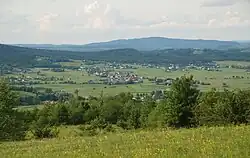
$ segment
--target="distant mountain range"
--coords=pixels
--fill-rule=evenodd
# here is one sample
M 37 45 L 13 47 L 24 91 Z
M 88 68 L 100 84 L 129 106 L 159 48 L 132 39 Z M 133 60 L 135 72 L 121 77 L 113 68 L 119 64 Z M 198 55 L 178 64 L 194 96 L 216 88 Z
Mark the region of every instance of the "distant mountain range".
M 120 49 L 114 49 L 98 51 L 70 51 L 60 50 L 38 49 L 7 45 L 0 44 L 0 68 L 4 65 L 10 65 L 26 67 L 48 67 L 55 66 L 53 62 L 58 61 L 67 61 L 72 59 L 81 60 L 89 60 L 109 62 L 136 63 L 140 63 L 157 64 L 161 65 L 173 63 L 176 64 L 183 64 L 185 65 L 190 63 L 216 61 L 225 60 L 250 61 L 250 48 L 230 49 L 225 50 L 203 49 L 199 50 L 190 48 L 186 49 L 170 49 L 147 51 L 140 51 L 132 48 Z M 49 58 L 49 60 L 42 60 L 41 56 Z M 43 45 L 45 48 L 52 45 Z M 62 47 L 68 49 L 67 47 Z
M 246 43 L 250 44 L 250 40 L 240 40 L 235 42 L 242 43 Z
M 162 37 L 150 37 L 146 38 L 124 39 L 110 41 L 106 42 L 92 43 L 84 45 L 62 45 L 40 44 L 16 44 L 16 46 L 20 46 L 32 48 L 48 49 L 70 51 L 97 51 L 115 49 L 120 49 L 129 48 L 136 49 L 140 51 L 145 51 L 160 50 L 172 48 L 173 49 L 179 49 L 196 48 L 205 49 L 203 48 L 212 49 L 221 49 L 236 48 L 241 47 L 241 43 L 234 41 L 226 41 L 210 40 L 206 40 L 198 39 L 196 40 L 182 39 L 164 38 Z

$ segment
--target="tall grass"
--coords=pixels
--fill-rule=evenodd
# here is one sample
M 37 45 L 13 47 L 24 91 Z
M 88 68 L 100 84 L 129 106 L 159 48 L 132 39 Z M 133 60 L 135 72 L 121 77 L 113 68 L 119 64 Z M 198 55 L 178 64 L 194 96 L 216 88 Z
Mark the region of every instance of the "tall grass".
M 162 157 L 188 157 L 192 158 L 196 157 L 200 157 L 204 158 L 209 157 L 216 157 L 220 158 L 227 157 L 250 157 L 250 126 L 238 126 L 236 127 L 225 127 L 203 128 L 192 129 L 170 130 L 138 131 L 130 131 L 130 132 L 101 135 L 93 137 L 81 137 L 69 132 L 70 128 L 65 128 L 61 131 L 61 135 L 59 138 L 48 140 L 35 140 L 19 142 L 9 142 L 0 144 L 0 149 L 1 157 L 6 158 L 13 158 L 18 157 L 23 158 L 28 157 L 40 158 L 45 158 L 67 157 L 71 158 L 82 157 L 80 158 L 89 157 L 107 157 L 111 158 L 126 157 L 130 158 L 135 157 L 142 158 L 153 157 L 151 158 Z

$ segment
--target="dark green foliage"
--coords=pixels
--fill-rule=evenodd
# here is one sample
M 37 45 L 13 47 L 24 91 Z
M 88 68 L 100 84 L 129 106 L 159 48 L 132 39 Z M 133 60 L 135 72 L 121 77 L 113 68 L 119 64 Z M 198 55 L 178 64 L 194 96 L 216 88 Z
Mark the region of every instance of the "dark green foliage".
M 239 90 L 231 91 L 225 90 L 222 96 L 221 96 L 217 106 L 221 107 L 220 108 L 220 115 L 224 122 L 230 124 L 247 124 L 250 120 L 250 100 L 249 95 L 250 97 L 250 93 L 249 91 L 245 91 Z
M 193 110 L 195 107 L 197 102 L 197 98 L 199 95 L 199 90 L 194 87 L 194 83 L 193 76 L 188 77 L 184 76 L 176 79 L 173 83 L 171 87 L 170 93 L 167 93 L 167 97 L 165 105 L 165 107 L 161 110 L 165 112 L 165 120 L 167 125 L 179 128 L 182 127 L 192 127 L 193 125 L 193 121 L 194 115 Z
M 5 82 L 0 82 L 0 140 L 17 140 L 24 139 L 26 132 L 29 126 L 35 138 L 50 138 L 55 137 L 59 134 L 56 126 L 65 125 L 85 125 L 80 128 L 88 135 L 94 135 L 105 132 L 112 132 L 116 131 L 120 128 L 127 130 L 131 129 L 163 127 L 186 128 L 201 126 L 207 126 L 249 124 L 250 118 L 250 91 L 246 90 L 236 90 L 232 91 L 226 90 L 220 92 L 213 89 L 208 92 L 199 92 L 194 85 L 196 84 L 192 76 L 183 76 L 174 80 L 169 91 L 165 91 L 163 99 L 159 101 L 154 100 L 151 95 L 143 94 L 133 95 L 129 93 L 121 93 L 115 96 L 104 97 L 102 91 L 99 97 L 94 97 L 84 98 L 76 95 L 67 102 L 60 102 L 53 104 L 46 104 L 40 109 L 18 111 L 13 108 L 19 105 L 18 99 Z M 139 99 L 143 96 L 143 100 Z
M 73 95 L 69 93 L 63 92 L 55 92 L 50 88 L 45 88 L 24 86 L 11 86 L 11 90 L 16 91 L 21 91 L 33 93 L 35 95 L 22 95 L 19 97 L 20 103 L 21 106 L 26 105 L 36 105 L 40 104 L 45 101 L 55 101 L 64 102 L 68 100 L 73 97 Z M 39 90 L 44 90 L 44 92 L 40 92 Z
M 214 89 L 208 93 L 204 93 L 199 100 L 199 103 L 195 111 L 196 117 L 196 119 L 199 123 L 199 125 L 219 125 L 240 124 L 248 124 L 250 120 L 250 91 L 246 91 L 238 90 L 230 91 L 226 90 L 223 92 L 218 92 Z
M 18 106 L 18 99 L 14 93 L 10 91 L 10 89 L 7 83 L 3 81 L 0 81 L 0 140 L 19 140 L 24 139 L 27 128 L 26 124 L 25 123 L 25 119 L 24 115 L 16 110 L 12 109 L 17 106 Z
M 218 103 L 222 94 L 214 89 L 211 90 L 211 91 L 204 93 L 200 96 L 198 103 L 194 110 L 197 124 L 202 125 L 210 126 L 213 125 L 219 125 L 224 124 L 223 118 L 222 120 L 221 117 L 222 108 L 218 106 Z
M 145 102 L 142 102 L 142 104 L 140 110 L 140 119 L 139 117 L 141 127 L 144 128 L 148 127 L 149 125 L 149 117 L 152 111 L 156 108 L 157 104 L 151 97 L 147 97 L 145 100 Z
M 119 125 L 124 128 L 127 129 L 136 129 L 141 127 L 140 120 L 140 110 L 142 106 L 142 104 L 136 101 L 131 99 L 126 103 L 123 106 L 121 118 L 119 121 Z
M 114 62 L 135 63 L 142 63 L 163 65 L 171 64 L 169 63 L 175 64 L 186 65 L 191 63 L 196 64 L 209 62 L 213 61 L 224 60 L 242 60 L 244 61 L 250 59 L 249 53 L 243 49 L 238 48 L 232 49 L 218 50 L 208 49 L 204 49 L 198 50 L 202 53 L 193 53 L 197 50 L 191 48 L 181 49 L 183 48 L 175 49 L 169 49 L 159 50 L 159 49 L 148 51 L 139 51 L 135 49 L 124 48 L 122 49 L 114 49 L 102 51 L 86 52 L 78 52 L 53 50 L 35 49 L 4 45 L 0 45 L 0 63 L 3 63 L 5 65 L 9 65 L 21 67 L 38 67 L 59 68 L 62 66 L 55 63 L 57 61 L 63 61 L 71 59 L 80 59 L 98 61 Z M 38 58 L 36 57 L 44 59 L 42 60 L 35 60 Z
M 104 119 L 107 123 L 114 124 L 116 124 L 119 119 L 119 118 L 122 114 L 122 106 L 123 106 L 120 101 L 113 98 L 109 98 L 103 103 L 105 104 L 101 107 L 99 108 L 101 109 L 100 113 L 100 117 Z
M 64 105 L 58 104 L 60 105 L 57 105 L 55 112 L 55 116 L 57 119 L 57 124 L 68 124 L 69 119 L 70 115 L 68 108 Z
M 43 108 L 37 112 L 37 115 L 35 120 L 33 120 L 31 127 L 31 131 L 33 135 L 36 139 L 46 138 L 50 138 L 55 137 L 58 135 L 58 131 L 52 126 L 58 125 L 65 120 L 62 119 L 65 118 L 61 115 L 59 115 L 63 113 L 60 113 L 62 108 L 58 105 L 50 106 L 52 105 L 45 105 L 44 108 Z
M 51 138 L 57 137 L 59 133 L 59 130 L 58 132 L 57 128 L 49 126 L 50 125 L 46 125 L 42 126 L 38 124 L 39 125 L 35 125 L 33 126 L 31 131 L 33 135 L 36 139 Z
M 87 117 L 86 112 L 92 107 L 90 107 L 88 102 L 84 99 L 86 98 L 76 97 L 78 98 L 71 98 L 71 99 L 67 106 L 68 107 L 69 117 L 69 122 L 67 123 L 75 125 L 82 124 L 91 120 Z

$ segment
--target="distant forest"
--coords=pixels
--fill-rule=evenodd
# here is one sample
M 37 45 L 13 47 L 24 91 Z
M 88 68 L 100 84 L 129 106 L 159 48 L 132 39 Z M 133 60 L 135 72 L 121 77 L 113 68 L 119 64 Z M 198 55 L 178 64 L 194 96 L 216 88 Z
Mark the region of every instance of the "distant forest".
M 111 62 L 136 63 L 142 63 L 162 65 L 169 64 L 181 64 L 185 65 L 191 63 L 216 61 L 227 60 L 250 61 L 250 49 L 244 48 L 237 48 L 224 50 L 202 49 L 169 49 L 149 51 L 139 51 L 135 49 L 115 49 L 102 51 L 84 52 L 67 51 L 27 48 L 15 46 L 7 45 L 0 44 L 0 63 L 14 66 L 25 67 L 35 67 L 40 65 L 38 64 L 49 64 L 47 63 L 41 63 L 37 60 L 37 57 L 46 57 L 54 61 L 62 61 L 71 59 L 84 60 L 104 61 Z

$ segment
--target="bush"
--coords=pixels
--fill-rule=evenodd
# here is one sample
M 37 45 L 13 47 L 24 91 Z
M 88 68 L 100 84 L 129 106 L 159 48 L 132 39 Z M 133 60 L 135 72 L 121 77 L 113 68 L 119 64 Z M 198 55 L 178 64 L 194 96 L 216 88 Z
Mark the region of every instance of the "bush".
M 94 119 L 93 121 L 91 121 L 90 125 L 81 126 L 79 129 L 82 131 L 83 131 L 84 134 L 90 136 L 94 136 L 100 134 L 104 132 L 104 130 L 108 125 L 103 119 L 98 118 Z
M 98 127 L 94 125 L 88 125 L 80 126 L 79 128 L 82 132 L 82 134 L 80 135 L 95 136 L 101 134 L 109 133 L 122 132 L 123 130 L 119 127 L 115 125 L 107 124 L 104 126 L 101 127 L 103 128 L 99 127 Z
M 23 140 L 25 139 L 26 133 L 28 129 L 28 124 L 25 123 L 24 119 L 20 113 L 16 111 L 12 111 L 14 112 L 11 115 L 7 114 L 3 114 L 3 112 L 0 116 L 0 140 L 5 141 L 10 141 Z
M 200 96 L 198 103 L 194 110 L 195 116 L 195 120 L 198 125 L 203 126 L 203 125 L 210 126 L 225 124 L 221 118 L 221 109 L 218 105 L 218 104 L 220 97 L 220 93 L 214 89 L 211 90 L 211 91 L 204 93 Z
M 147 123 L 147 127 L 151 128 L 164 127 L 166 125 L 165 112 L 164 113 L 165 109 L 163 112 L 164 106 L 165 108 L 164 104 L 160 104 L 149 113 Z
M 87 125 L 83 126 L 80 126 L 79 129 L 84 133 L 81 135 L 85 136 L 83 135 L 91 136 L 95 136 L 99 134 L 99 133 L 98 129 L 94 127 L 91 125 Z
M 221 107 L 219 112 L 220 112 L 221 119 L 225 122 L 229 124 L 235 124 L 233 125 L 244 124 L 248 124 L 250 121 L 250 91 L 246 91 L 238 90 L 231 91 L 225 90 L 223 94 L 218 103 L 218 106 Z
M 47 125 L 43 127 L 38 125 L 35 125 L 32 130 L 33 131 L 31 131 L 34 137 L 34 138 L 38 139 L 49 138 L 53 138 L 58 136 L 59 132 L 57 128 L 53 127 L 51 127 Z
M 195 110 L 196 120 L 199 124 L 200 125 L 223 125 L 236 124 L 234 125 L 243 124 L 249 124 L 250 122 L 250 91 L 244 91 L 240 90 L 230 91 L 226 90 L 222 93 L 215 90 L 211 91 L 203 94 L 199 100 L 199 104 L 196 108 Z

